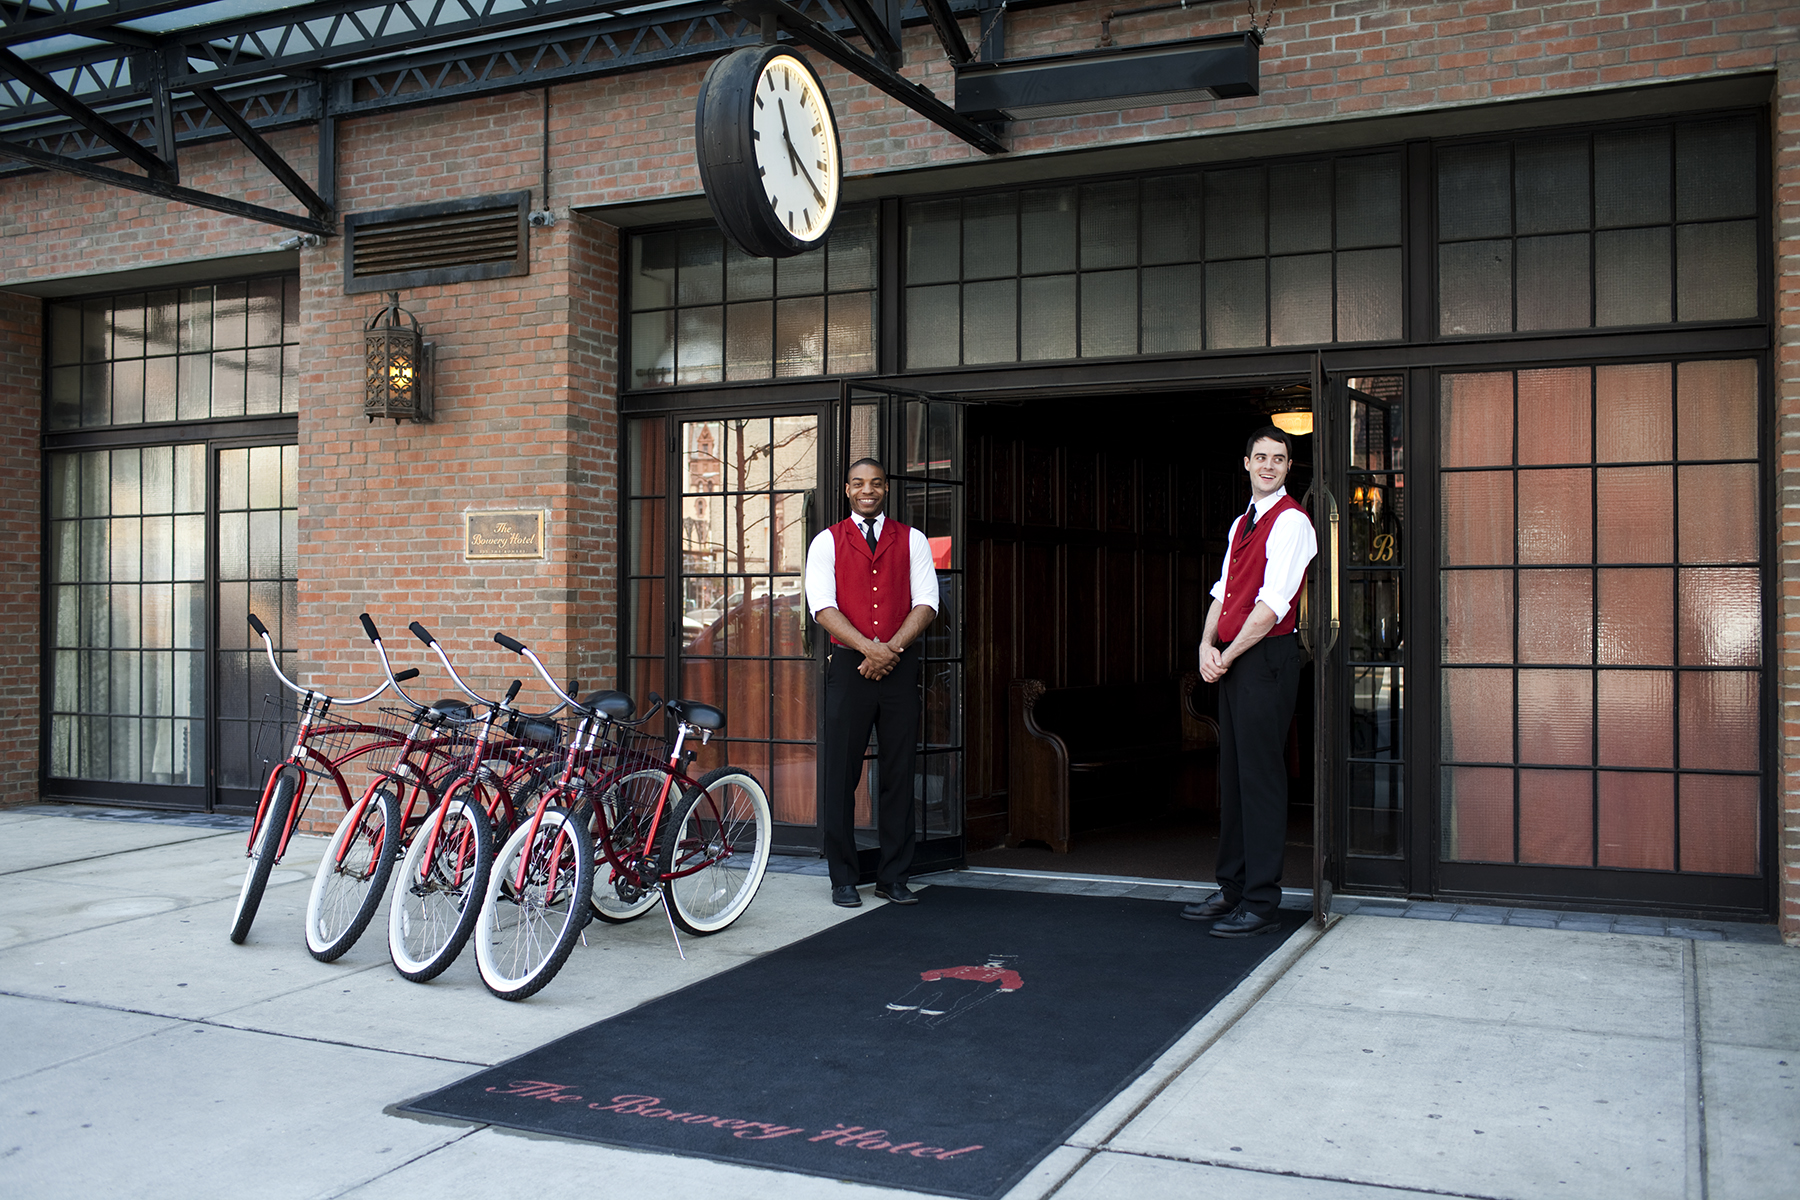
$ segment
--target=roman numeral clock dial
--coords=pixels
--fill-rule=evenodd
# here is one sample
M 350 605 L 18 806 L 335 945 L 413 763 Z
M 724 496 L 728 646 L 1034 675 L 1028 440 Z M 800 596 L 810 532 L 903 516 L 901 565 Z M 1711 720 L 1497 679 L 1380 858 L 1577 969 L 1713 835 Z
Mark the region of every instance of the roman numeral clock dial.
M 702 82 L 696 118 L 696 151 L 703 184 L 712 211 L 722 230 L 746 253 L 759 257 L 789 257 L 822 244 L 837 209 L 841 187 L 841 152 L 835 120 L 823 88 L 809 66 L 787 46 L 778 44 L 745 48 L 715 61 Z

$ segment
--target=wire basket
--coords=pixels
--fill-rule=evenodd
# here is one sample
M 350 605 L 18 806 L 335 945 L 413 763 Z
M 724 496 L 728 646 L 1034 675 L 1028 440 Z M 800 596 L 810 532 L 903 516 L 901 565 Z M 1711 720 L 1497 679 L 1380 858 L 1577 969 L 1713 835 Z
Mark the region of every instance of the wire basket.
M 352 799 L 376 776 L 391 769 L 399 759 L 401 735 L 391 726 L 329 715 L 312 725 L 306 733 L 304 763 L 317 788 L 326 763 L 342 777 Z M 253 760 L 258 772 L 258 788 L 265 786 L 272 771 L 288 757 L 300 732 L 296 709 L 286 698 L 267 694 L 252 738 Z

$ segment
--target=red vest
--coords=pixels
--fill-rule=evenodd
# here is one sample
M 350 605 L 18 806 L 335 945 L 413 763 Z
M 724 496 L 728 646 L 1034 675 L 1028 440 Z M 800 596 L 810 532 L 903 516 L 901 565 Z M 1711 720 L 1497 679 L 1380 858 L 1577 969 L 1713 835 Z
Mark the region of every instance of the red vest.
M 913 606 L 911 592 L 910 528 L 889 516 L 883 524 L 875 553 L 871 554 L 862 523 L 851 517 L 832 526 L 835 550 L 836 607 L 863 636 L 884 643 L 896 634 Z
M 1267 558 L 1266 545 L 1277 518 L 1285 511 L 1294 510 L 1306 516 L 1305 510 L 1290 496 L 1285 495 L 1258 519 L 1254 528 L 1247 535 L 1243 534 L 1241 517 L 1231 547 L 1217 632 L 1220 647 L 1229 646 L 1239 633 L 1256 606 L 1258 596 L 1263 586 Z M 1266 636 L 1275 636 L 1293 632 L 1296 627 L 1298 607 L 1295 602 L 1306 584 L 1304 571 L 1287 611 Z

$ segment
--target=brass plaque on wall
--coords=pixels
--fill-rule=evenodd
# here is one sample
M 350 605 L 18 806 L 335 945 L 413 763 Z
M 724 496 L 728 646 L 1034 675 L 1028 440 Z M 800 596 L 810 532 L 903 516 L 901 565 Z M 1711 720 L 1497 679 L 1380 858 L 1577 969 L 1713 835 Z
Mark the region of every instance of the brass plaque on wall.
M 518 511 L 465 512 L 465 559 L 542 559 L 544 555 L 544 531 L 545 515 L 542 510 L 522 510 Z

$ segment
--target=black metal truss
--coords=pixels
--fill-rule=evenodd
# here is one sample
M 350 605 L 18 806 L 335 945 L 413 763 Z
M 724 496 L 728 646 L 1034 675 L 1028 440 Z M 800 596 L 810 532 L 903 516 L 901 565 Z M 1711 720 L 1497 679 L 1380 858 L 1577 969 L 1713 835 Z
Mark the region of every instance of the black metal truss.
M 251 127 L 262 131 L 315 123 L 325 116 L 353 116 L 562 83 L 715 56 L 758 40 L 759 31 L 714 0 L 555 24 L 447 48 L 426 43 L 469 34 L 468 21 L 498 0 L 434 0 L 434 12 L 462 14 L 459 34 L 403 36 L 362 18 L 370 6 L 345 0 L 282 11 L 285 32 L 270 32 L 270 21 L 251 22 L 259 31 L 237 30 L 229 53 L 212 34 L 229 26 L 184 31 L 173 44 L 191 50 L 200 32 L 217 68 L 204 72 L 167 48 L 96 47 L 92 52 L 31 60 L 33 64 L 146 147 L 169 144 L 158 122 L 159 103 L 150 81 L 159 66 L 168 80 L 162 106 L 174 128 L 172 144 L 188 144 L 231 136 L 221 121 L 185 89 L 241 79 L 218 93 Z M 0 78 L 0 138 L 69 158 L 111 158 L 117 150 L 13 79 Z M 46 25 L 73 0 L 0 0 L 0 45 L 25 39 L 11 36 L 15 29 L 34 28 L 33 36 L 101 28 L 95 12 L 110 12 L 114 21 L 178 7 L 167 0 L 116 0 L 109 6 L 65 12 L 58 27 Z M 839 34 L 861 34 L 842 0 L 799 0 L 793 6 Z M 541 22 L 576 11 L 573 0 L 536 0 L 534 19 Z M 961 17 L 993 7 L 994 0 L 939 0 Z M 901 11 L 905 24 L 925 23 L 928 11 L 916 0 Z M 626 6 L 585 2 L 585 11 Z M 376 35 L 389 40 L 387 53 L 372 42 Z M 334 22 L 327 38 L 318 21 Z M 341 64 L 321 72 L 319 64 Z

